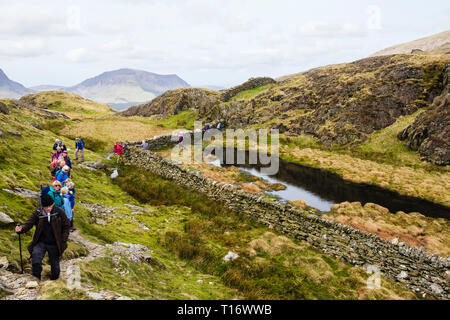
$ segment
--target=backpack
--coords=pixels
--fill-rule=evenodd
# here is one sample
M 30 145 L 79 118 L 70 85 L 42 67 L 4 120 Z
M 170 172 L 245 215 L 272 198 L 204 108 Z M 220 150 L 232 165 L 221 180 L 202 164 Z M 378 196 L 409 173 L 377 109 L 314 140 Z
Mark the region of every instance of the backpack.
M 48 193 L 50 190 L 50 186 L 47 186 L 43 188 L 42 187 L 41 185 L 41 196 L 45 194 L 49 194 Z

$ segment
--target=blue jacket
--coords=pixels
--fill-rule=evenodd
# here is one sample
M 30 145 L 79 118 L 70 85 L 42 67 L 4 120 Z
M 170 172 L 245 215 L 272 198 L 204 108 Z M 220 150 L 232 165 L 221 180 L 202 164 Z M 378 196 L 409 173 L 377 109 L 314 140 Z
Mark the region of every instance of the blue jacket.
M 69 178 L 69 175 L 65 173 L 62 170 L 57 174 L 56 179 L 57 181 L 61 182 L 62 185 L 64 185 L 64 181 Z
M 64 208 L 63 208 L 67 217 L 69 220 L 72 219 L 72 208 L 70 203 L 69 196 L 64 194 L 63 196 L 64 202 Z
M 69 189 L 69 199 L 71 206 L 72 210 L 74 208 L 75 202 L 75 195 L 74 197 L 75 192 L 71 190 L 75 190 L 73 189 Z
M 83 140 L 80 139 L 79 141 L 75 143 L 75 148 L 78 149 L 84 149 L 84 144 Z

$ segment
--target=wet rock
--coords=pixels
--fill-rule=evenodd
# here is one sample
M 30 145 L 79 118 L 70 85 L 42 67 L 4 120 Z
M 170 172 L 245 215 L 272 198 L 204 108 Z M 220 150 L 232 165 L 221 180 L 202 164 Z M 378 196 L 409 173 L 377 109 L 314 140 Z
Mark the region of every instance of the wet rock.
M 0 224 L 10 224 L 14 223 L 14 220 L 12 219 L 6 214 L 0 211 Z

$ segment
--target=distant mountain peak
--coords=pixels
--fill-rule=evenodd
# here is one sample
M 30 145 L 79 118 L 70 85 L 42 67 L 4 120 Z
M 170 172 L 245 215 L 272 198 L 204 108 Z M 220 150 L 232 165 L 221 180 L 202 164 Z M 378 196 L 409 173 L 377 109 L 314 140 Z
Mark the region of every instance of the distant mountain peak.
M 0 71 L 0 98 L 19 98 L 24 95 L 27 94 L 32 93 L 33 91 L 24 87 L 23 85 L 17 82 L 10 80 L 6 74 L 1 68 Z

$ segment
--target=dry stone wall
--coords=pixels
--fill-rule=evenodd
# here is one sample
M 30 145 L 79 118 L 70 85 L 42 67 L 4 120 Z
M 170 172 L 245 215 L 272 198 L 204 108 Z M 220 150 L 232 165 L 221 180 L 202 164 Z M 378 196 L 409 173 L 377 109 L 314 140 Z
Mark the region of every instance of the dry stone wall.
M 450 299 L 450 258 L 443 258 L 435 254 L 430 255 L 422 248 L 411 247 L 403 242 L 391 242 L 369 233 L 352 228 L 307 212 L 303 212 L 287 203 L 266 201 L 261 196 L 247 193 L 235 186 L 222 182 L 218 182 L 204 176 L 198 171 L 184 168 L 181 164 L 162 157 L 155 153 L 137 148 L 130 144 L 130 148 L 124 154 L 125 163 L 141 167 L 183 186 L 202 193 L 231 209 L 244 214 L 271 228 L 278 230 L 299 240 L 304 240 L 325 253 L 357 266 L 376 266 L 384 276 L 401 282 L 417 292 L 425 293 L 440 299 Z M 174 145 L 170 136 L 162 136 L 147 140 L 151 148 L 158 149 L 166 142 Z

